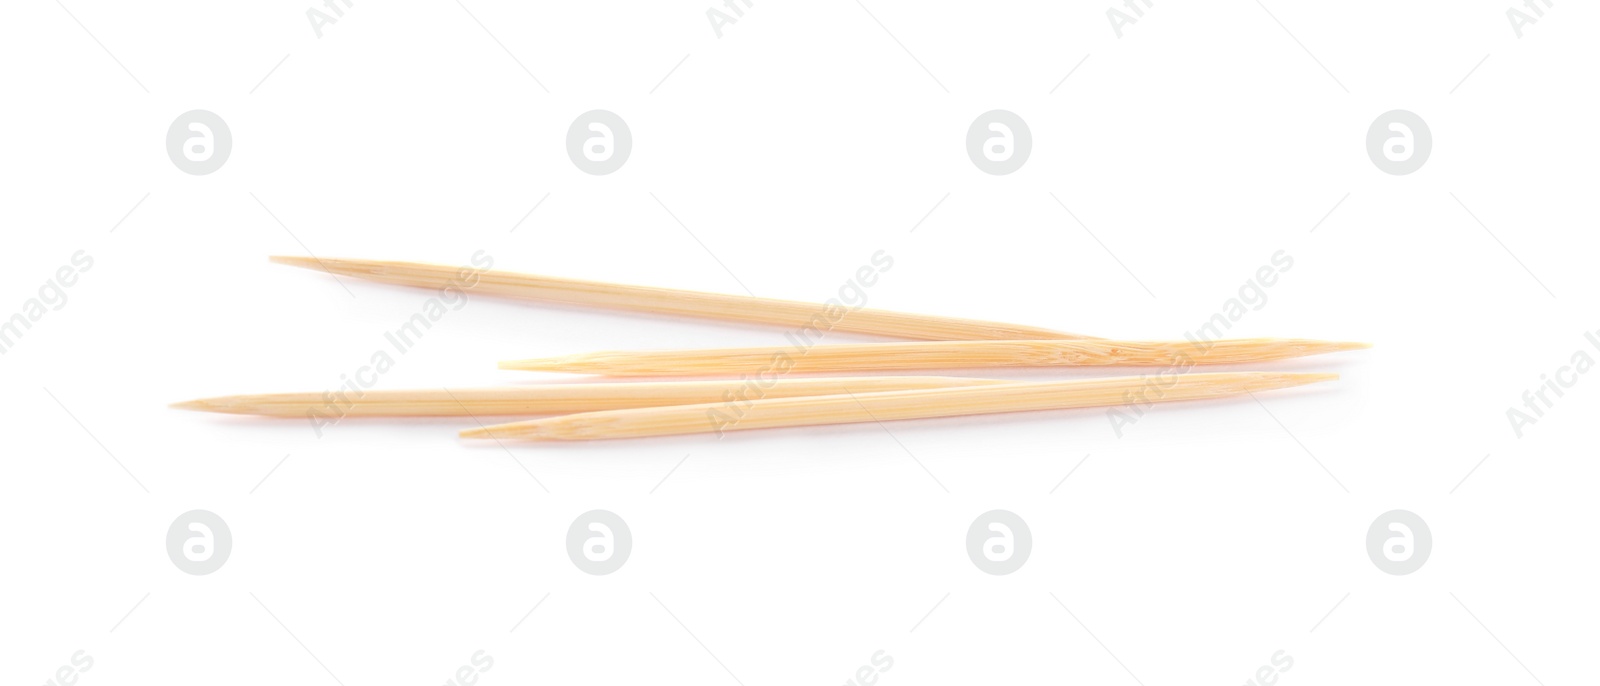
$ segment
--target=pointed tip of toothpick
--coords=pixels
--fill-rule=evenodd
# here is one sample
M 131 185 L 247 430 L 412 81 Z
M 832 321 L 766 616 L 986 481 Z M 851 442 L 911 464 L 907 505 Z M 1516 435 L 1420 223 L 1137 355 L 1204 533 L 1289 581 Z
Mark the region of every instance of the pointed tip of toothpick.
M 493 432 L 487 427 L 480 427 L 478 428 L 465 429 L 458 432 L 458 437 L 466 439 L 477 439 L 494 438 Z
M 1324 354 L 1369 349 L 1373 347 L 1373 343 L 1356 341 L 1335 341 L 1315 339 L 1291 339 L 1293 343 L 1298 344 L 1303 350 L 1305 354 Z
M 559 371 L 558 361 L 548 358 L 533 358 L 520 360 L 507 360 L 498 362 L 498 368 L 506 370 L 533 371 Z
M 268 262 L 333 274 L 362 275 L 384 274 L 385 264 L 374 261 L 331 258 L 320 258 L 315 256 L 271 255 Z
M 269 262 L 277 264 L 308 268 L 321 268 L 321 262 L 315 258 L 302 256 L 278 255 L 273 255 L 269 257 Z
M 168 407 L 175 409 L 205 412 L 239 414 L 245 414 L 249 413 L 247 408 L 239 405 L 233 398 L 221 397 L 217 398 L 204 398 L 172 403 Z
M 476 428 L 464 429 L 457 434 L 462 439 L 491 439 L 498 442 L 502 439 L 521 441 L 536 441 L 558 439 L 562 436 L 549 434 L 549 428 L 540 420 L 525 420 L 499 424 L 482 425 Z

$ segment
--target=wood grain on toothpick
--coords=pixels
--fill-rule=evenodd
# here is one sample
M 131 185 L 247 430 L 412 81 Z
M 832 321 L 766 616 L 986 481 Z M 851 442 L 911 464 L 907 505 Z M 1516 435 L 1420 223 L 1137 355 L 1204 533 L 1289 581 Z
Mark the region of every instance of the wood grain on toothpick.
M 529 415 L 720 402 L 740 403 L 755 399 L 835 394 L 848 390 L 862 392 L 1002 384 L 1003 380 L 957 377 L 891 376 L 867 377 L 656 382 L 642 383 L 558 384 L 484 388 L 392 390 L 368 390 L 358 396 L 347 391 L 337 398 L 328 393 L 282 393 L 213 397 L 173 404 L 174 408 L 221 413 L 281 417 L 303 417 L 313 411 L 326 413 L 335 402 L 342 417 L 391 417 Z
M 918 340 L 1083 339 L 1091 337 L 1028 326 L 940 316 L 913 314 L 867 308 L 853 309 L 847 304 L 820 304 L 746 296 L 628 285 L 490 270 L 481 271 L 422 263 L 285 256 L 273 256 L 272 262 L 386 283 L 436 289 L 454 285 L 468 291 L 546 302 L 775 325 L 801 330 L 849 332 Z
M 693 376 L 749 374 L 775 370 L 779 373 L 799 373 L 957 368 L 1083 366 L 1185 366 L 1258 362 L 1366 348 L 1368 344 L 1297 339 L 1222 339 L 1199 345 L 1186 341 L 1037 340 L 924 342 L 643 351 L 611 351 L 502 362 L 503 369 L 568 372 L 620 376 Z
M 1206 399 L 1277 389 L 1336 379 L 1338 374 L 1310 373 L 1229 372 L 1107 378 L 1055 382 L 1013 383 L 986 386 L 878 392 L 852 392 L 848 394 L 759 400 L 739 406 L 720 403 L 589 412 L 491 426 L 461 432 L 462 437 L 543 440 L 584 440 L 724 432 L 734 430 L 870 422 L 1025 411 L 1125 405 L 1137 398 L 1138 403 Z

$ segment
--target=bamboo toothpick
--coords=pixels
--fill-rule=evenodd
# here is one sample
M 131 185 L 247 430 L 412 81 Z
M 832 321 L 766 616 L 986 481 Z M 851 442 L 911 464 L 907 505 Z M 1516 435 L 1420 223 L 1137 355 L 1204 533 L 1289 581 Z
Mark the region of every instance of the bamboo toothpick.
M 501 369 L 571 372 L 620 376 L 672 376 L 742 374 L 772 371 L 795 373 L 946 368 L 1078 366 L 1186 366 L 1190 364 L 1222 364 L 1266 361 L 1371 347 L 1363 343 L 1264 338 L 1215 340 L 1202 345 L 1180 341 L 1042 340 L 923 342 L 834 345 L 818 345 L 807 348 L 771 347 L 643 351 L 612 351 L 502 362 Z
M 1213 398 L 1283 388 L 1336 379 L 1338 374 L 1237 372 L 1184 374 L 1167 377 L 1126 377 L 1038 383 L 1014 383 L 977 387 L 912 390 L 757 400 L 735 412 L 721 403 L 590 412 L 463 430 L 460 435 L 467 438 L 511 438 L 537 440 L 583 440 L 689 434 L 765 428 L 852 423 L 1054 409 L 1062 409 Z
M 304 417 L 309 412 L 327 412 L 329 407 L 339 407 L 340 417 L 388 417 L 529 415 L 707 403 L 730 403 L 738 406 L 756 399 L 835 394 L 847 391 L 864 392 L 1003 384 L 1003 380 L 958 377 L 895 376 L 793 379 L 763 379 L 673 382 L 579 384 L 553 384 L 519 387 L 398 390 L 367 390 L 358 397 L 353 393 L 286 393 L 214 397 L 172 404 L 173 408 L 222 413 L 279 417 Z
M 816 329 L 819 334 L 832 330 L 918 340 L 1088 339 L 1092 337 L 1021 325 L 862 308 L 858 309 L 776 299 L 627 285 L 490 270 L 473 273 L 462 268 L 421 263 L 286 256 L 273 256 L 272 262 L 393 284 L 437 289 L 452 285 L 462 287 L 463 276 L 477 280 L 467 291 L 549 302 L 777 325 L 797 329 Z

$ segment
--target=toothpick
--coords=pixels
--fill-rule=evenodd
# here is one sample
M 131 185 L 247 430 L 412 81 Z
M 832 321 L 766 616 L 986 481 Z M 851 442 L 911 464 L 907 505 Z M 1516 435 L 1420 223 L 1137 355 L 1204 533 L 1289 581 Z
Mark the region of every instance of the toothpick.
M 818 337 L 832 330 L 918 340 L 1068 339 L 1087 339 L 1091 337 L 1028 326 L 939 316 L 911 314 L 867 308 L 851 309 L 850 304 L 832 305 L 672 289 L 628 285 L 489 270 L 476 272 L 463 268 L 421 263 L 286 256 L 273 256 L 273 262 L 393 284 L 438 289 L 454 284 L 469 293 L 480 293 L 557 303 L 785 326 L 803 336 Z M 475 278 L 477 282 L 469 287 L 461 285 Z
M 706 349 L 651 351 L 610 351 L 502 362 L 502 369 L 567 372 L 623 376 L 733 375 L 771 372 L 792 373 L 899 370 L 945 368 L 1086 366 L 1162 366 L 1185 370 L 1187 366 L 1266 361 L 1366 348 L 1369 344 L 1291 339 L 1222 339 L 1199 345 L 1186 341 L 1034 340 L 922 342 Z
M 209 412 L 276 417 L 303 417 L 314 411 L 326 414 L 335 406 L 343 417 L 394 417 L 528 415 L 706 403 L 726 403 L 735 407 L 756 399 L 838 394 L 848 389 L 861 392 L 1001 384 L 1002 380 L 956 377 L 910 376 L 777 379 L 769 376 L 737 380 L 578 384 L 551 384 L 510 387 L 400 390 L 367 390 L 360 393 L 283 393 L 214 397 L 172 404 L 174 408 Z
M 1025 411 L 1127 405 L 1213 398 L 1271 390 L 1336 379 L 1338 374 L 1236 372 L 1184 374 L 1167 377 L 1125 377 L 1037 383 L 1017 383 L 961 388 L 942 388 L 756 400 L 735 413 L 721 403 L 589 412 L 490 426 L 461 432 L 462 437 L 569 441 L 704 433 L 751 429 L 885 421 Z

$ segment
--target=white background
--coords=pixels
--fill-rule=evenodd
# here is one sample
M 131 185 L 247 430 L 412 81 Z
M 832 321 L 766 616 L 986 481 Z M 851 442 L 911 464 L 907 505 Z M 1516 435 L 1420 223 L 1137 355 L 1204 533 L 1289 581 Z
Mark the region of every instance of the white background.
M 878 684 L 999 682 L 1010 678 L 1115 684 L 1244 683 L 1280 649 L 1295 660 L 1277 683 L 1568 683 L 1588 674 L 1596 638 L 1594 416 L 1600 381 L 1585 376 L 1518 439 L 1504 413 L 1587 344 L 1596 316 L 1594 6 L 1561 1 L 1517 38 L 1500 3 L 1159 3 L 1117 38 L 1100 3 L 759 2 L 717 38 L 700 3 L 358 2 L 317 38 L 300 3 L 29 1 L 12 4 L 0 34 L 0 93 L 5 93 L 0 318 L 13 315 L 79 249 L 95 264 L 0 361 L 5 582 L 0 591 L 0 668 L 9 682 L 44 684 L 80 649 L 95 659 L 77 683 L 447 683 L 478 649 L 495 658 L 478 683 L 844 683 L 880 649 L 895 660 Z M 1176 338 L 1208 319 L 1279 249 L 1295 264 L 1231 333 L 1374 341 L 1374 350 L 1256 367 L 1340 371 L 1341 382 L 1249 399 L 1158 407 L 1119 438 L 1098 410 L 566 445 L 467 445 L 453 436 L 465 421 L 345 421 L 318 438 L 306 423 L 181 413 L 166 403 L 215 394 L 330 389 L 361 366 L 429 294 L 268 264 L 270 253 L 462 262 L 486 249 L 500 269 L 807 300 L 825 300 L 880 248 L 896 261 L 869 294 L 875 307 L 1012 321 L 1104 336 Z M 601 349 L 781 344 L 781 330 L 573 310 L 482 298 L 447 316 L 379 382 L 383 388 L 466 386 L 538 379 L 494 369 L 494 361 Z M 564 534 L 577 514 L 610 509 L 630 523 L 635 547 L 618 573 L 590 577 L 568 561 Z M 598 107 L 627 120 L 635 147 L 620 172 L 590 177 L 566 158 L 565 134 L 576 115 Z M 1032 528 L 1033 556 L 1008 577 L 979 572 L 963 548 L 967 526 L 989 509 L 1015 511 Z M 182 174 L 163 150 L 167 126 L 192 108 L 217 112 L 233 131 L 232 157 L 210 176 Z M 1032 158 L 1010 176 L 982 174 L 963 149 L 968 125 L 992 108 L 1017 112 L 1033 132 Z M 167 526 L 192 508 L 220 514 L 234 536 L 230 560 L 207 577 L 180 573 L 164 552 Z M 1364 550 L 1368 525 L 1392 508 L 1417 512 L 1433 531 L 1432 558 L 1407 577 L 1381 573 Z M 1391 177 L 1366 157 L 1366 128 L 1390 109 L 1412 110 L 1429 123 L 1435 147 L 1420 172 Z

